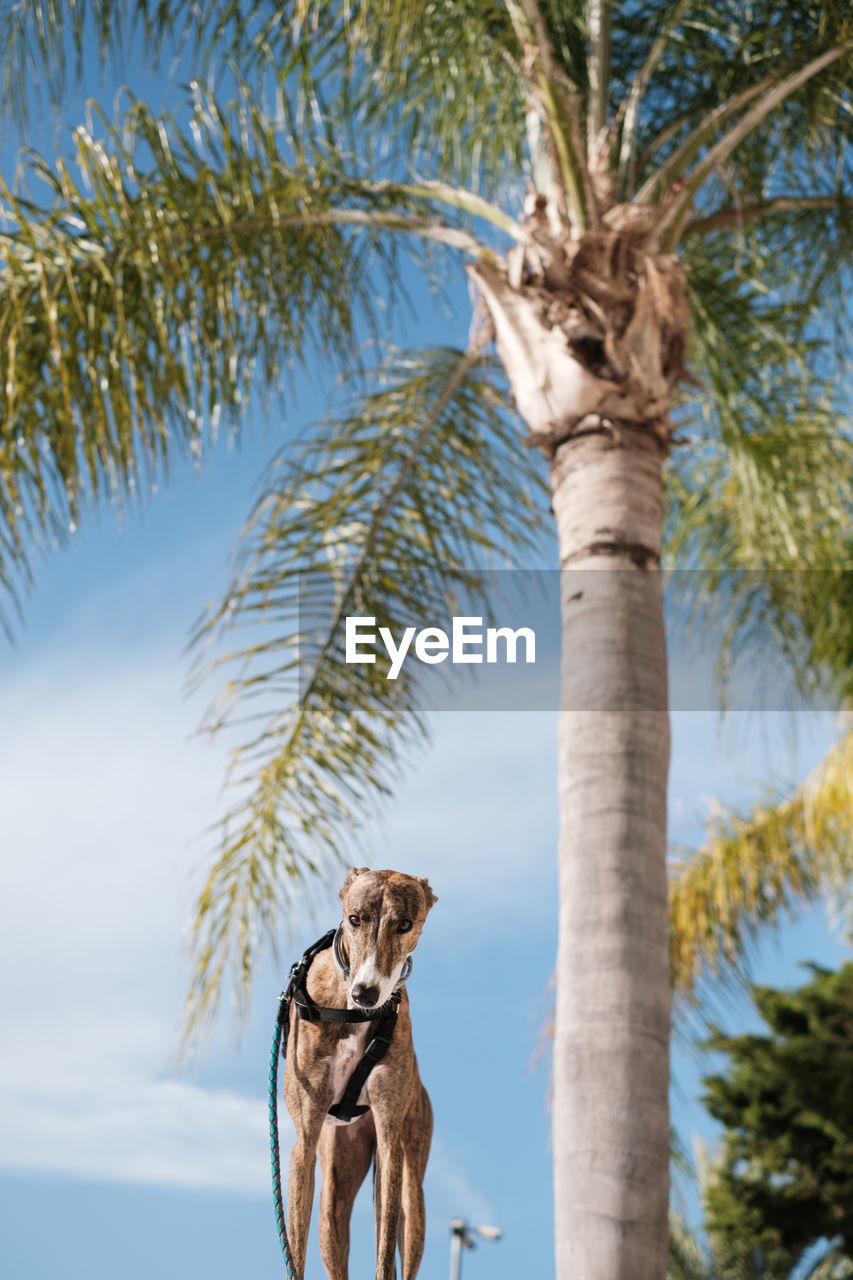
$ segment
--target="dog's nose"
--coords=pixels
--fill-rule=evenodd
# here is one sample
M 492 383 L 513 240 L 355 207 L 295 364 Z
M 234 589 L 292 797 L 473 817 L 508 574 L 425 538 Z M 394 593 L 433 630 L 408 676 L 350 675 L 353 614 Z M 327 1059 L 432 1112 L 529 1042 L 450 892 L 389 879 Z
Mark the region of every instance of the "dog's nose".
M 369 1008 L 375 1006 L 377 1002 L 379 993 L 378 987 L 372 986 L 366 986 L 361 983 L 356 983 L 353 987 L 351 992 L 353 1000 L 358 1004 L 364 1007 Z

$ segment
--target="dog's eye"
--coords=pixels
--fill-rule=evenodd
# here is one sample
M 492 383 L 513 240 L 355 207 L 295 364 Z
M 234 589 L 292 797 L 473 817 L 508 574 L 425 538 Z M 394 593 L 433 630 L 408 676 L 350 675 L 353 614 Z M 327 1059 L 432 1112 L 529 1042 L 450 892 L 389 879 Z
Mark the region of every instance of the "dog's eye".
M 350 915 L 349 920 L 350 924 L 354 927 L 358 927 L 360 923 L 360 918 L 356 915 Z
M 400 921 L 398 927 L 398 931 L 402 933 L 406 933 L 412 929 L 412 921 L 407 919 Z

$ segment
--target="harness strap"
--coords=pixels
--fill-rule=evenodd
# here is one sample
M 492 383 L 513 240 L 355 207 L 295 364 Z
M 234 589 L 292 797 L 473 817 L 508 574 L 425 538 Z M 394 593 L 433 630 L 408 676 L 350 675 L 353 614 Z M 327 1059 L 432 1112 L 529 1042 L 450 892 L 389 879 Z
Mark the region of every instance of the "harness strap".
M 358 1105 L 357 1100 L 366 1081 L 374 1066 L 382 1060 L 388 1051 L 397 1019 L 397 1014 L 395 1010 L 381 1022 L 361 1059 L 352 1072 L 342 1097 L 338 1103 L 330 1107 L 328 1114 L 339 1120 L 347 1122 L 366 1113 L 370 1108 L 365 1105 Z
M 289 1033 L 289 1011 L 290 1003 L 295 1000 L 297 993 L 304 989 L 308 970 L 314 957 L 332 944 L 336 930 L 330 930 L 304 952 L 300 960 L 294 963 L 291 968 L 287 987 L 280 997 L 282 1004 L 280 1012 L 283 1018 L 282 1057 L 286 1058 Z M 305 990 L 305 998 L 309 998 Z
M 374 1010 L 342 1009 L 319 1006 L 308 993 L 306 987 L 302 986 L 292 992 L 292 999 L 297 1008 L 298 1015 L 302 1020 L 341 1023 L 358 1023 L 366 1021 L 380 1020 L 388 1017 L 400 1000 L 400 993 L 395 991 L 386 1003 Z

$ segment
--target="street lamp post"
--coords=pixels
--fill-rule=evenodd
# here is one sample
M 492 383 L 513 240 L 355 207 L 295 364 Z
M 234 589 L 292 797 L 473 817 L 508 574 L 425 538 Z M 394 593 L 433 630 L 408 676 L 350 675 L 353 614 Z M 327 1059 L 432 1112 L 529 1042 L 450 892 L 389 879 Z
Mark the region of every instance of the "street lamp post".
M 488 1226 L 471 1227 L 464 1219 L 454 1219 L 450 1225 L 452 1238 L 451 1243 L 450 1280 L 460 1280 L 462 1247 L 471 1249 L 475 1247 L 474 1233 L 484 1239 L 498 1241 L 503 1233 L 499 1228 Z

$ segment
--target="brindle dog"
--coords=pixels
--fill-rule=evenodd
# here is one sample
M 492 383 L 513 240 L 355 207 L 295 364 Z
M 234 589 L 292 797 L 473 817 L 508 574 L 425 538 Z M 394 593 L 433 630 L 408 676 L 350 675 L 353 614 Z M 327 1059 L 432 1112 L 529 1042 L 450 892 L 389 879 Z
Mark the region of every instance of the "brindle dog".
M 419 1075 L 413 1047 L 408 997 L 403 986 L 397 1021 L 387 1054 L 368 1077 L 358 1101 L 370 1110 L 347 1123 L 328 1116 L 329 1107 L 338 1101 L 375 1028 L 375 1023 L 300 1022 L 295 1007 L 290 1010 L 290 1046 L 285 1069 L 284 1097 L 297 1132 L 291 1156 L 288 1189 L 288 1227 L 293 1258 L 300 1277 L 303 1273 L 315 1178 L 315 1153 L 319 1156 L 323 1177 L 318 1238 L 329 1280 L 348 1280 L 349 1226 L 353 1202 L 373 1159 L 377 1254 L 376 1280 L 395 1280 L 395 1251 L 399 1244 L 403 1280 L 415 1279 L 423 1253 L 425 1218 L 422 1186 L 432 1134 L 432 1109 Z M 320 1006 L 370 1009 L 383 1005 L 390 997 L 419 938 L 428 911 L 437 900 L 426 880 L 387 870 L 351 869 L 339 894 L 343 905 L 342 940 L 350 981 L 339 975 L 330 948 L 315 956 L 306 983 L 310 995 Z

